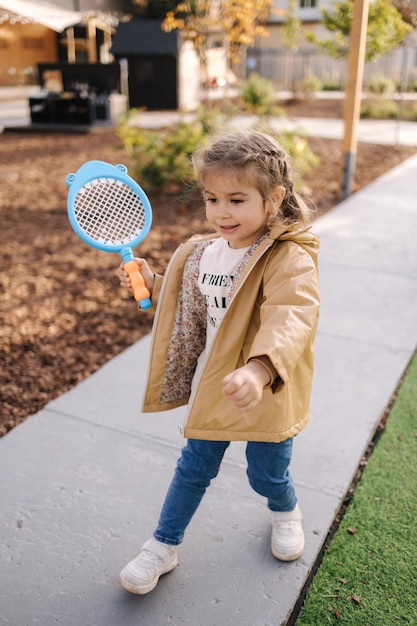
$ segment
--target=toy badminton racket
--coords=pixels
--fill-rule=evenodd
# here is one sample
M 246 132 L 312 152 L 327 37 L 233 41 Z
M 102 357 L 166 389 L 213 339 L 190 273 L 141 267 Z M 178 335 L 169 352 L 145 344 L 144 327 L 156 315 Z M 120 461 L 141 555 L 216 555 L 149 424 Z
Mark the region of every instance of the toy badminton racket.
M 152 221 L 152 212 L 150 202 L 142 188 L 127 174 L 127 168 L 123 165 L 112 165 L 99 161 L 89 161 L 80 167 L 76 173 L 67 174 L 66 183 L 69 188 L 67 206 L 69 221 L 74 231 L 85 243 L 99 250 L 119 253 L 124 263 L 124 268 L 130 279 L 135 299 L 141 309 L 147 309 L 151 307 L 150 295 L 134 258 L 132 249 L 144 240 L 150 229 Z

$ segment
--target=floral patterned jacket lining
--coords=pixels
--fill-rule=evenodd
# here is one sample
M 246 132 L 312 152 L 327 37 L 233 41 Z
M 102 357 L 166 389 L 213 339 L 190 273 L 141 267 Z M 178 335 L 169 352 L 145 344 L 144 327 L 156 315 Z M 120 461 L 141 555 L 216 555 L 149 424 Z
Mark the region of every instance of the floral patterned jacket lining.
M 161 403 L 169 403 L 188 398 L 191 392 L 191 385 L 198 358 L 205 346 L 206 336 L 207 313 L 205 300 L 198 286 L 199 264 L 203 253 L 207 246 L 211 244 L 213 240 L 197 242 L 193 251 L 186 261 L 179 293 L 174 324 L 167 356 L 167 361 L 160 399 Z M 254 243 L 247 251 L 238 265 L 228 296 L 228 304 L 232 298 L 235 286 L 256 249 L 269 234 L 267 233 Z

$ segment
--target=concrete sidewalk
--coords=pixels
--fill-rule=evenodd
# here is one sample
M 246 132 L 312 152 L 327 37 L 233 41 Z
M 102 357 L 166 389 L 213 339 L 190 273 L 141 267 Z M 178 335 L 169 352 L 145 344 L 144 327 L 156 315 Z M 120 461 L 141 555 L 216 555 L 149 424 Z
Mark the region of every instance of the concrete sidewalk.
M 361 119 L 358 124 L 357 141 L 380 144 L 417 146 L 417 123 L 400 120 L 378 120 Z M 36 131 L 37 127 L 39 132 L 48 132 L 48 126 L 40 125 L 31 126 L 28 96 L 37 92 L 37 87 L 8 88 L 2 87 L 0 91 L 0 133 L 6 129 L 21 129 Z M 274 123 L 278 132 L 282 130 L 296 130 L 302 135 L 322 138 L 343 139 L 344 133 L 344 123 L 343 119 L 323 118 L 289 118 L 283 117 L 275 119 Z M 132 121 L 133 125 L 138 125 L 144 128 L 153 129 L 171 125 L 180 118 L 187 119 L 193 119 L 196 115 L 192 113 L 181 114 L 176 111 L 147 111 L 138 113 Z M 111 127 L 107 125 L 93 127 L 85 127 L 83 132 L 97 131 Z M 321 97 L 331 98 L 332 96 L 341 97 L 341 94 L 332 94 L 332 92 L 322 92 Z M 254 119 L 250 116 L 244 116 L 240 119 L 243 123 Z M 81 132 L 81 127 L 72 130 L 68 127 L 67 132 Z M 50 130 L 54 131 L 54 125 L 50 125 Z M 60 126 L 61 131 L 65 128 Z
M 358 121 L 357 140 L 361 142 L 380 144 L 417 146 L 417 122 L 410 122 L 402 120 L 382 120 L 362 119 Z M 278 132 L 285 130 L 296 131 L 302 135 L 322 138 L 343 139 L 345 130 L 344 120 L 334 118 L 311 118 L 301 117 L 295 118 L 279 117 L 273 119 L 272 123 Z M 154 129 L 170 125 L 179 119 L 179 114 L 171 111 L 147 111 L 138 113 L 131 123 L 144 128 Z M 255 116 L 246 115 L 236 119 L 243 125 L 255 121 Z M 191 113 L 181 116 L 187 120 L 191 119 L 195 116 Z
M 417 155 L 339 205 L 316 222 L 313 229 L 322 237 L 321 268 L 322 310 L 316 349 L 316 369 L 310 426 L 296 438 L 292 468 L 303 512 L 307 544 L 303 557 L 295 563 L 280 563 L 270 555 L 268 514 L 263 500 L 249 489 L 245 474 L 244 445 L 232 444 L 221 469 L 190 526 L 180 552 L 180 567 L 162 579 L 156 590 L 145 596 L 134 596 L 117 587 L 118 573 L 152 531 L 181 446 L 175 433 L 184 411 L 142 415 L 139 410 L 150 340 L 148 336 L 105 365 L 101 370 L 56 400 L 0 440 L 0 516 L 1 550 L 0 573 L 0 625 L 25 626 L 30 624 L 72 626 L 226 626 L 275 626 L 287 624 L 362 456 L 417 344 Z

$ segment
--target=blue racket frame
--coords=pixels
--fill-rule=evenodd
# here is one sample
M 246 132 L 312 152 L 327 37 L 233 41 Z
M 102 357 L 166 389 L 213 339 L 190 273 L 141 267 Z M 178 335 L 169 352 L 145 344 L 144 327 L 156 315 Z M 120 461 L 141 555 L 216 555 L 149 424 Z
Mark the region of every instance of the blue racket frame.
M 152 211 L 149 199 L 141 187 L 128 175 L 128 171 L 126 166 L 121 164 L 113 165 L 98 160 L 94 160 L 85 163 L 79 168 L 77 172 L 68 174 L 66 178 L 66 183 L 69 188 L 67 203 L 67 211 L 69 220 L 74 231 L 85 243 L 97 249 L 110 252 L 118 252 L 121 256 L 123 261 L 126 262 L 134 258 L 132 249 L 141 243 L 147 236 L 151 227 L 152 221 Z M 143 206 L 145 217 L 145 224 L 138 236 L 126 244 L 114 245 L 99 242 L 88 236 L 80 227 L 75 216 L 74 210 L 76 197 L 81 188 L 86 184 L 92 181 L 101 178 L 111 178 L 118 180 L 127 185 L 137 194 Z
M 102 161 L 94 160 L 83 164 L 76 173 L 71 173 L 66 176 L 66 183 L 69 188 L 67 203 L 67 213 L 71 226 L 80 239 L 92 247 L 103 251 L 119 253 L 124 263 L 134 260 L 133 249 L 145 239 L 151 227 L 152 221 L 152 211 L 150 201 L 141 187 L 128 175 L 126 166 L 121 164 L 113 165 Z M 91 182 L 99 179 L 113 179 L 127 185 L 137 196 L 142 206 L 144 215 L 143 226 L 137 236 L 128 241 L 118 244 L 104 243 L 91 238 L 80 226 L 75 215 L 76 197 L 82 187 Z M 144 298 L 139 301 L 139 306 L 143 309 L 150 309 L 151 303 L 150 298 Z

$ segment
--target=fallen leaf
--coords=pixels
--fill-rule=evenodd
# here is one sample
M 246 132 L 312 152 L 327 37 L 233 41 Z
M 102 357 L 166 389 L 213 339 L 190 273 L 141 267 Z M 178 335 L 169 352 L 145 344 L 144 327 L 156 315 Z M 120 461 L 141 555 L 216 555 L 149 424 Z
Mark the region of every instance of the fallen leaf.
M 347 579 L 344 578 L 340 578 L 339 581 L 340 582 L 345 585 L 348 582 Z
M 337 609 L 334 614 L 337 619 L 340 619 L 342 615 L 342 614 L 341 610 Z
M 355 527 L 352 526 L 347 529 L 347 532 L 352 535 L 356 534 L 357 530 Z
M 360 604 L 361 601 L 360 596 L 359 596 L 355 594 L 353 596 L 352 594 L 351 600 L 356 604 Z

